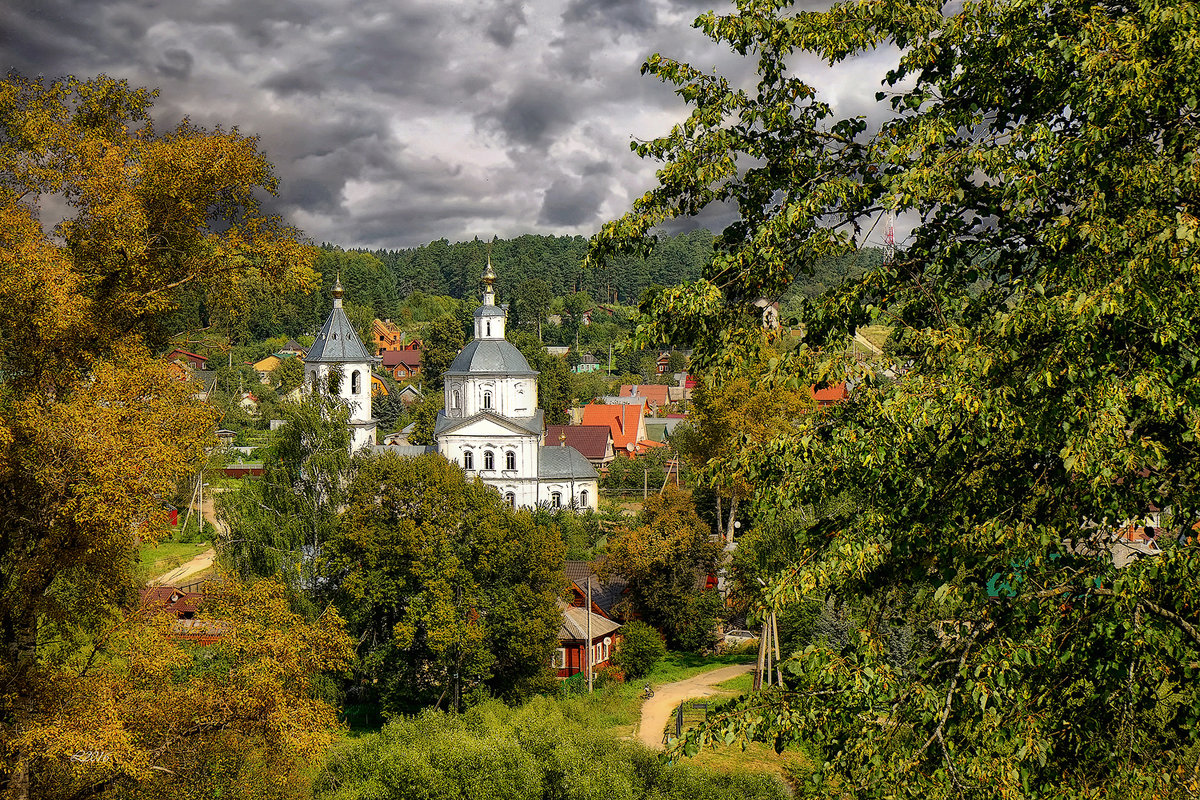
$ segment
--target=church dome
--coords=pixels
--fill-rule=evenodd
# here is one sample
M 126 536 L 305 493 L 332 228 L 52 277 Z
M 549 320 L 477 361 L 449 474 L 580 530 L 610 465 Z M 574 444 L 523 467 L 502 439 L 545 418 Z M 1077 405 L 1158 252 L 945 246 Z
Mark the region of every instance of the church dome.
M 503 339 L 474 339 L 465 346 L 455 359 L 445 375 L 462 375 L 484 373 L 491 373 L 509 375 L 536 375 L 525 358 L 515 346 Z

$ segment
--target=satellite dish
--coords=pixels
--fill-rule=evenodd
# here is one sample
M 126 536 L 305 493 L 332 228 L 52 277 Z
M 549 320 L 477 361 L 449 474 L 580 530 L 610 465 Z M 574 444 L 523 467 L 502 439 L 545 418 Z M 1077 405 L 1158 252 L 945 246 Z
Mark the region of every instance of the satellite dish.
M 625 447 L 625 448 L 628 452 L 632 452 L 635 450 L 635 446 L 633 442 L 629 442 Z

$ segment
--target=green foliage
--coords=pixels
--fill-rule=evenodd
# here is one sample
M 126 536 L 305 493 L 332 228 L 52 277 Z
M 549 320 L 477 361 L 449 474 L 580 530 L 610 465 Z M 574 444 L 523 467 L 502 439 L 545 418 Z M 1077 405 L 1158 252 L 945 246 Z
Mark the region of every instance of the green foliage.
M 423 349 L 421 359 L 422 373 L 432 394 L 441 390 L 443 382 L 442 374 L 451 366 L 454 359 L 466 342 L 462 327 L 453 317 L 442 317 L 433 322 L 424 330 Z
M 651 449 L 643 455 L 618 457 L 609 463 L 607 472 L 602 478 L 601 487 L 605 492 L 641 495 L 645 489 L 650 494 L 657 494 L 666 482 L 667 470 L 667 462 L 673 458 L 675 454 L 669 447 Z
M 567 412 L 571 405 L 572 397 L 571 373 L 564 359 L 549 354 L 539 340 L 531 334 L 522 330 L 509 329 L 506 333 L 506 337 L 526 358 L 532 369 L 538 372 L 538 407 L 544 410 L 546 424 L 566 424 L 570 421 Z
M 512 511 L 493 489 L 467 479 L 461 469 L 436 454 L 409 459 L 386 454 L 365 459 L 348 489 L 343 523 L 328 548 L 328 575 L 336 584 L 337 602 L 359 643 L 356 681 L 351 702 L 376 704 L 387 714 L 410 713 L 426 706 L 453 707 L 463 704 L 458 698 L 486 691 L 512 701 L 548 685 L 550 659 L 562 621 L 556 603 L 562 584 L 562 544 L 552 529 L 536 523 L 529 513 Z
M 651 672 L 655 666 L 666 654 L 666 647 L 661 635 L 651 625 L 633 619 L 622 626 L 620 646 L 611 658 L 612 663 L 621 670 L 628 681 L 636 681 Z
M 385 797 L 397 800 L 457 800 L 461 798 L 520 800 L 575 800 L 580 797 L 619 800 L 780 800 L 788 796 L 785 786 L 768 776 L 714 775 L 687 765 L 665 765 L 653 752 L 571 719 L 555 702 L 540 697 L 516 709 L 490 702 L 460 715 L 429 713 L 392 722 L 379 733 L 351 741 L 333 750 L 317 784 L 318 800 Z
M 1117 571 L 1106 554 L 1111 527 L 1169 506 L 1186 531 L 1200 509 L 1200 463 L 1195 459 L 1200 383 L 1194 333 L 1200 326 L 1198 119 L 1195 87 L 1177 77 L 1198 72 L 1196 3 L 1101 5 L 1064 0 L 1040 4 L 846 2 L 823 12 L 796 12 L 789 3 L 739 1 L 727 15 L 704 14 L 696 24 L 708 36 L 758 60 L 759 81 L 750 91 L 657 54 L 643 68 L 674 86 L 694 110 L 664 138 L 635 144 L 637 153 L 662 160 L 658 185 L 596 239 L 594 257 L 629 247 L 669 219 L 724 201 L 739 209 L 702 278 L 653 296 L 638 342 L 696 347 L 692 362 L 721 378 L 735 376 L 771 344 L 747 306 L 758 295 L 778 296 L 824 258 L 853 256 L 882 210 L 894 208 L 915 227 L 894 261 L 797 305 L 805 341 L 767 364 L 783 386 L 856 377 L 851 403 L 797 420 L 796 428 L 731 454 L 726 473 L 748 483 L 757 524 L 846 501 L 846 510 L 796 527 L 794 564 L 762 578 L 761 603 L 774 607 L 832 595 L 850 599 L 854 623 L 785 664 L 790 690 L 744 699 L 683 747 L 688 753 L 707 738 L 804 739 L 821 754 L 806 796 L 907 797 L 1154 797 L 1195 793 L 1200 696 L 1196 688 L 1200 552 L 1183 546 Z M 896 54 L 877 100 L 892 116 L 872 135 L 863 119 L 838 119 L 793 69 L 800 53 L 836 64 L 884 48 Z M 894 379 L 846 357 L 845 337 L 871 321 L 895 328 L 888 350 L 907 369 Z M 888 639 L 912 626 L 913 647 Z
M 262 479 L 242 482 L 240 490 L 217 495 L 217 511 L 227 531 L 216 539 L 219 561 L 235 574 L 246 580 L 275 576 L 287 587 L 293 604 L 314 614 L 327 605 L 329 586 L 322 578 L 325 549 L 340 525 L 339 508 L 344 496 L 344 488 L 353 473 L 350 452 L 349 411 L 345 405 L 322 395 L 309 394 L 301 404 L 284 406 L 286 424 L 277 432 L 265 460 Z
M 697 515 L 688 496 L 670 485 L 662 495 L 652 495 L 645 503 L 636 528 L 619 531 L 610 538 L 604 569 L 628 579 L 632 603 L 639 617 L 660 630 L 672 649 L 698 651 L 711 646 L 720 602 L 715 591 L 702 591 L 705 577 L 714 570 L 719 547 L 711 541 L 709 528 Z
M 411 405 L 408 410 L 408 417 L 414 426 L 409 438 L 410 444 L 427 446 L 435 444 L 434 434 L 438 413 L 444 409 L 445 399 L 442 391 L 428 391 L 425 396 Z

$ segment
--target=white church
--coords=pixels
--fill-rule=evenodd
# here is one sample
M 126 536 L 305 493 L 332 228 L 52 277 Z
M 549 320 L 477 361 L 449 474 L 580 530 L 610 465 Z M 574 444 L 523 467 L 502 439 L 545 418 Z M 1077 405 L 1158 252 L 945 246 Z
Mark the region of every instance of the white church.
M 537 376 L 519 350 L 505 339 L 506 310 L 495 305 L 495 275 L 489 260 L 484 276 L 483 304 L 474 313 L 474 339 L 462 349 L 444 375 L 445 406 L 436 419 L 434 450 L 497 490 L 512 507 L 571 507 L 582 510 L 598 507 L 598 476 L 591 464 L 577 450 L 564 444 L 544 446 L 543 411 L 537 407 Z M 375 424 L 371 409 L 371 367 L 379 360 L 370 355 L 342 310 L 342 288 L 339 281 L 333 289 L 334 307 L 305 360 L 311 386 L 316 390 L 329 392 L 329 372 L 340 367 L 342 379 L 336 395 L 349 404 L 354 451 L 368 445 L 379 451 L 410 455 L 426 452 L 426 447 L 375 446 Z

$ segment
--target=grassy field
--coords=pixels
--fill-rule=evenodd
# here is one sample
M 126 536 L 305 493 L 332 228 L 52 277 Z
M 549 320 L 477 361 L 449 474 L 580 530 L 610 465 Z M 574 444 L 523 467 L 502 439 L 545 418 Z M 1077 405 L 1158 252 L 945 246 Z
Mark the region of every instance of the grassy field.
M 173 569 L 188 561 L 211 547 L 208 542 L 194 543 L 183 543 L 171 541 L 165 541 L 157 544 L 143 544 L 139 551 L 140 571 L 145 580 L 149 580 Z
M 877 347 L 882 348 L 893 330 L 892 326 L 876 325 L 860 327 L 858 330 L 865 338 Z
M 724 773 L 747 771 L 776 773 L 782 780 L 791 781 L 811 769 L 811 760 L 801 749 L 790 747 L 777 754 L 771 746 L 756 742 L 750 742 L 745 744 L 719 745 L 702 749 L 690 762 L 713 771 Z M 745 673 L 718 684 L 713 694 L 684 701 L 683 726 L 685 730 L 703 723 L 708 713 L 722 700 L 752 691 L 753 673 Z M 676 720 L 673 716 L 668 723 L 667 730 L 673 735 Z

